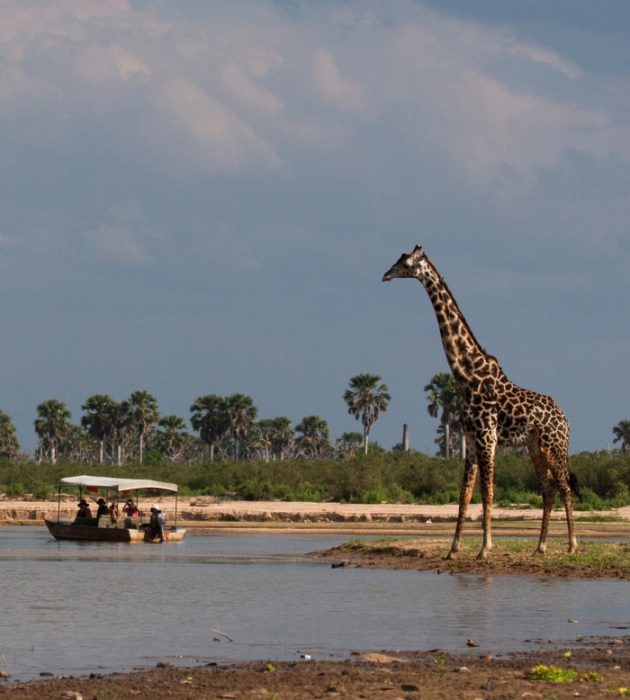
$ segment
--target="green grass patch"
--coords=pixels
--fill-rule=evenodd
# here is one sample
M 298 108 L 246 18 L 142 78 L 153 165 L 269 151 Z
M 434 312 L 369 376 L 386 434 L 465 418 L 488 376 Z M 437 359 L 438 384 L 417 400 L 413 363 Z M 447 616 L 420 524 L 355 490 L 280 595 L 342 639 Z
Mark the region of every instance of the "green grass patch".
M 402 559 L 406 560 L 405 566 L 413 568 L 447 570 L 453 573 L 486 573 L 544 575 L 589 578 L 621 578 L 630 579 L 630 543 L 615 543 L 596 541 L 582 541 L 577 553 L 568 555 L 565 538 L 549 540 L 546 555 L 534 554 L 535 542 L 531 539 L 501 539 L 496 542 L 487 560 L 478 560 L 477 555 L 481 547 L 481 538 L 465 538 L 456 557 L 449 560 L 444 559 L 450 548 L 450 538 L 389 538 L 374 540 L 355 539 L 336 549 L 336 553 L 345 551 L 350 557 L 367 558 L 372 566 L 399 566 Z
M 603 682 L 603 677 L 598 672 L 592 671 L 579 672 L 573 669 L 557 667 L 556 665 L 538 664 L 532 669 L 528 675 L 529 680 L 537 680 L 558 683 L 589 682 Z

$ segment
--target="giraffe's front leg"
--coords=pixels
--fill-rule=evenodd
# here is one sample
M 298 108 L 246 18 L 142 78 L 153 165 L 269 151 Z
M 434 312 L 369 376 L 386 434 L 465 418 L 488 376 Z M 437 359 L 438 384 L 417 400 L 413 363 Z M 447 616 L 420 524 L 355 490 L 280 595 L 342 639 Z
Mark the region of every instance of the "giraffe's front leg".
M 483 536 L 482 547 L 477 556 L 478 559 L 487 559 L 492 548 L 492 519 L 493 489 L 492 476 L 486 476 L 482 469 L 481 476 L 481 486 L 483 506 L 482 522 L 483 532 Z
M 478 559 L 487 559 L 492 548 L 492 517 L 493 495 L 494 461 L 496 442 L 492 442 L 479 450 L 478 459 L 480 474 L 480 481 L 483 509 L 482 521 L 483 531 L 483 538 L 482 547 L 477 556 Z
M 464 472 L 460 490 L 458 514 L 455 532 L 450 550 L 445 559 L 452 559 L 459 550 L 461 537 L 465 520 L 467 509 L 471 499 L 478 470 L 473 450 L 468 449 Z

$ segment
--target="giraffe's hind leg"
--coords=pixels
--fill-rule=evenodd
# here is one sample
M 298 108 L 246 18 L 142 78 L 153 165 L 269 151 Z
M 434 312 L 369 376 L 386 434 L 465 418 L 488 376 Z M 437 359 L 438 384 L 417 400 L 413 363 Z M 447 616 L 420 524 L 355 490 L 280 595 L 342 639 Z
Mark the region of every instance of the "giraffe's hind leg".
M 568 460 L 566 455 L 559 454 L 556 450 L 541 448 L 537 437 L 528 444 L 529 453 L 539 480 L 543 501 L 543 514 L 539 541 L 534 553 L 545 554 L 550 517 L 555 497 L 556 491 L 559 490 L 564 504 L 568 530 L 569 546 L 568 550 L 570 554 L 577 551 L 577 541 L 574 527 L 572 493 L 569 479 Z
M 546 542 L 548 531 L 551 512 L 554 501 L 556 489 L 550 477 L 549 463 L 546 454 L 540 447 L 537 435 L 534 435 L 528 444 L 528 450 L 538 479 L 543 501 L 543 511 L 541 527 L 538 543 L 536 548 L 533 554 L 544 554 L 546 551 Z
M 570 554 L 576 553 L 578 549 L 578 544 L 575 532 L 573 513 L 573 501 L 571 488 L 569 484 L 565 484 L 561 489 L 561 495 L 563 499 L 567 521 L 569 545 L 568 550 Z
M 543 502 L 543 514 L 538 544 L 533 554 L 545 554 L 547 545 L 546 541 L 548 533 L 550 517 L 554 502 L 556 490 L 552 483 L 548 477 L 541 477 L 539 479 Z

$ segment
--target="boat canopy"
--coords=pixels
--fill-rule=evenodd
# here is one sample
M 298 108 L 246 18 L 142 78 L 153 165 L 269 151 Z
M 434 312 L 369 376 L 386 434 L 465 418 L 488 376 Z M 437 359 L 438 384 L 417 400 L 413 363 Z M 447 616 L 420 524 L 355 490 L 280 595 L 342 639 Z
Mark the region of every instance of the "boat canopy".
M 175 483 L 162 482 L 146 479 L 135 479 L 112 477 L 101 477 L 97 476 L 81 475 L 82 476 L 67 477 L 60 479 L 59 486 L 74 486 L 84 488 L 99 488 L 115 490 L 119 492 L 126 492 L 141 489 L 153 489 L 177 492 L 178 487 Z

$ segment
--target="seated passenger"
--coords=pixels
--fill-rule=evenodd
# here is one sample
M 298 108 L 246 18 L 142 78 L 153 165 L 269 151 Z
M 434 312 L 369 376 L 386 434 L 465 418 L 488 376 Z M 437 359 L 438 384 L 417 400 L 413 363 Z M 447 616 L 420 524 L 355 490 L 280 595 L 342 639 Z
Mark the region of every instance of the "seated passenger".
M 104 515 L 109 515 L 109 509 L 106 502 L 102 497 L 97 500 L 98 508 L 96 516 L 98 518 Z
M 109 515 L 112 523 L 117 524 L 119 517 L 119 512 L 117 502 L 114 501 L 110 504 L 109 509 Z
M 133 518 L 138 517 L 139 513 L 137 505 L 134 503 L 133 499 L 129 498 L 123 508 L 124 513 L 128 518 Z
M 78 511 L 76 515 L 75 521 L 79 521 L 88 518 L 92 518 L 92 515 L 89 504 L 82 498 L 78 504 Z

